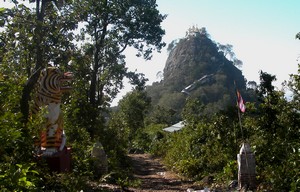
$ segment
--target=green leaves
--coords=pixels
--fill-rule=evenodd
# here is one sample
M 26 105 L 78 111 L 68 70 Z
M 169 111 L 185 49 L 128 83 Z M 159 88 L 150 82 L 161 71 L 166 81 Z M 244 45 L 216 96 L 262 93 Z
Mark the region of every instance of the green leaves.
M 87 67 L 92 69 L 90 76 L 91 80 L 89 93 L 89 99 L 92 105 L 96 107 L 105 104 L 106 99 L 105 95 L 110 98 L 114 98 L 123 85 L 122 81 L 125 76 L 133 76 L 127 72 L 123 52 L 130 46 L 137 50 L 137 55 L 142 56 L 146 59 L 150 59 L 153 51 L 156 50 L 160 51 L 165 44 L 162 41 L 162 36 L 165 34 L 160 25 L 165 17 L 160 14 L 154 1 L 148 0 L 144 1 L 140 0 L 136 1 L 127 0 L 123 1 L 118 0 L 110 1 L 102 0 L 100 1 L 90 1 L 83 3 L 80 1 L 75 1 L 74 4 L 75 11 L 86 24 L 82 31 L 91 37 L 91 42 L 93 51 L 92 60 Z M 145 81 L 141 79 L 140 84 L 142 87 Z M 132 79 L 135 83 L 137 79 Z
M 297 158 L 299 158 L 299 122 L 300 120 L 298 100 L 298 78 L 299 74 L 294 75 L 289 84 L 292 88 L 294 94 L 291 101 L 286 99 L 283 92 L 275 90 L 272 83 L 277 77 L 262 72 L 260 86 L 258 90 L 260 93 L 261 103 L 247 103 L 247 110 L 242 117 L 242 127 L 245 139 L 250 143 L 256 158 L 256 173 L 262 186 L 266 183 L 273 184 L 268 188 L 284 191 L 296 191 L 300 189 L 299 174 L 299 164 Z M 237 175 L 236 155 L 239 149 L 239 145 L 242 141 L 238 120 L 235 108 L 232 107 L 213 115 L 208 116 L 204 118 L 200 116 L 204 108 L 210 105 L 203 105 L 196 99 L 188 99 L 185 105 L 182 115 L 187 124 L 180 132 L 174 133 L 169 135 L 166 140 L 162 140 L 164 148 L 155 154 L 161 154 L 165 159 L 166 165 L 184 175 L 198 179 L 208 175 L 214 174 L 219 181 L 225 181 L 229 178 L 236 179 Z
M 19 175 L 18 181 L 18 185 L 23 186 L 27 189 L 29 189 L 35 187 L 35 185 L 34 183 L 30 181 L 30 174 L 34 174 L 39 175 L 39 173 L 35 170 L 31 170 L 31 169 L 34 164 L 35 163 L 29 163 L 31 164 L 26 164 L 24 165 L 20 164 L 16 164 L 17 168 L 18 166 L 17 172 Z
M 296 34 L 296 39 L 299 39 L 300 41 L 300 32 Z
M 4 15 L 7 9 L 2 7 L 0 7 L 0 27 L 4 27 L 5 23 L 5 18 L 4 20 L 5 15 Z
M 31 190 L 37 190 L 37 188 L 36 184 L 39 178 L 39 173 L 34 169 L 36 164 L 32 163 L 26 163 L 24 164 L 15 164 L 17 165 L 11 164 L 2 164 L 0 167 L 0 186 L 2 190 L 20 191 Z

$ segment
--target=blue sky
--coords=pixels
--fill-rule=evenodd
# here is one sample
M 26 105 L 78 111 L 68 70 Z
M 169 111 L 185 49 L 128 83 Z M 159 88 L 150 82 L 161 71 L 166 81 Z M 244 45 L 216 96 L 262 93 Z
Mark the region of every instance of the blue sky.
M 183 38 L 188 28 L 194 25 L 200 28 L 205 27 L 213 40 L 222 44 L 229 44 L 233 45 L 233 50 L 238 58 L 243 61 L 243 66 L 241 69 L 245 77 L 248 81 L 253 80 L 258 82 L 260 70 L 276 75 L 278 80 L 276 84 L 279 89 L 281 83 L 289 78 L 289 74 L 293 73 L 297 73 L 297 59 L 300 54 L 300 40 L 295 39 L 296 33 L 300 32 L 300 14 L 296 14 L 300 6 L 300 1 L 294 0 L 287 0 L 285 1 L 277 0 L 178 0 L 157 0 L 158 7 L 160 12 L 169 15 L 162 25 L 166 32 L 164 39 L 165 43 L 170 43 L 173 39 Z M 155 54 L 152 61 L 144 62 L 140 59 L 131 58 L 134 53 L 131 49 L 127 54 L 128 62 L 130 69 L 136 69 L 139 71 L 144 72 L 151 82 L 156 81 L 155 76 L 158 71 L 162 71 L 167 58 L 167 54 L 165 50 L 160 54 Z
M 162 25 L 166 32 L 166 34 L 163 39 L 167 44 L 176 39 L 184 38 L 188 28 L 194 26 L 205 27 L 210 36 L 213 41 L 223 44 L 231 44 L 236 55 L 243 63 L 242 72 L 247 80 L 259 82 L 259 70 L 276 75 L 277 79 L 276 85 L 280 90 L 282 81 L 289 79 L 289 74 L 297 74 L 297 60 L 300 55 L 300 40 L 296 40 L 295 36 L 300 30 L 300 15 L 299 11 L 300 5 L 300 0 L 157 0 L 158 8 L 162 14 L 168 15 Z M 148 84 L 158 80 L 156 77 L 157 72 L 163 71 L 168 55 L 165 47 L 161 53 L 155 53 L 152 60 L 148 61 L 135 57 L 136 50 L 130 49 L 126 50 L 126 59 L 129 70 L 144 73 L 149 80 Z M 132 88 L 127 85 L 118 98 L 118 99 Z
M 210 36 L 213 41 L 223 44 L 229 44 L 233 45 L 233 50 L 237 58 L 243 62 L 242 70 L 243 74 L 248 81 L 255 81 L 259 84 L 259 70 L 267 72 L 278 77 L 275 86 L 279 89 L 283 88 L 281 85 L 284 80 L 289 80 L 289 74 L 297 74 L 298 64 L 297 60 L 300 55 L 300 40 L 296 40 L 295 36 L 300 30 L 300 15 L 299 11 L 300 5 L 300 0 L 198 0 L 157 0 L 158 8 L 162 14 L 167 14 L 168 16 L 162 24 L 166 34 L 163 40 L 167 43 L 179 38 L 183 38 L 188 28 L 194 26 L 205 27 Z M 148 85 L 157 80 L 156 75 L 158 71 L 163 71 L 166 60 L 168 56 L 165 48 L 161 54 L 154 54 L 153 59 L 146 62 L 141 59 L 134 57 L 134 50 L 131 49 L 127 51 L 127 62 L 130 70 L 136 70 L 145 74 L 149 79 Z M 119 97 L 125 93 L 129 88 L 127 87 Z

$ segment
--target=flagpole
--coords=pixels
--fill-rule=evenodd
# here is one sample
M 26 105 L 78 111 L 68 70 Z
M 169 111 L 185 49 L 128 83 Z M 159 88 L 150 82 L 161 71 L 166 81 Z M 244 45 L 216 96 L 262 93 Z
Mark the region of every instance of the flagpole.
M 236 103 L 238 115 L 239 123 L 240 128 L 243 142 L 244 142 L 244 136 L 242 126 L 241 119 L 241 115 L 239 107 L 239 103 L 237 94 L 238 92 L 235 80 L 234 82 L 235 92 L 236 99 Z
M 254 167 L 249 167 L 253 165 L 253 158 L 250 158 L 248 163 L 248 154 L 250 157 L 254 157 L 253 156 L 251 152 L 246 150 L 250 150 L 250 146 L 248 143 L 249 149 L 245 149 L 247 148 L 245 143 L 243 130 L 241 120 L 241 112 L 245 112 L 245 107 L 244 102 L 241 95 L 236 86 L 236 84 L 234 80 L 234 84 L 236 91 L 236 97 L 238 114 L 239 122 L 243 143 L 239 154 L 238 155 L 238 162 L 239 166 L 238 175 L 238 179 L 239 187 L 242 187 L 242 185 L 244 182 L 242 177 L 247 178 L 248 180 L 248 185 L 253 185 L 253 182 L 250 174 L 252 169 L 253 172 L 252 168 L 254 168 L 254 179 L 255 177 L 255 160 L 254 163 Z M 241 169 L 242 165 L 241 164 L 243 163 L 242 159 L 244 155 L 246 166 L 246 170 Z M 241 150 L 244 148 L 244 149 L 242 152 Z M 244 171 L 246 173 L 241 173 Z M 249 154 L 247 153 L 250 152 Z
M 238 105 L 237 105 L 237 110 L 238 110 L 239 125 L 240 125 L 241 135 L 242 135 L 242 139 L 244 143 L 244 134 L 243 134 L 242 123 L 241 123 L 241 114 Z M 238 103 L 237 103 L 238 104 Z
M 236 104 L 238 115 L 239 123 L 242 139 L 242 145 L 241 149 L 243 146 L 245 141 L 244 138 L 243 130 L 241 120 L 241 114 L 240 109 L 241 111 L 239 104 L 239 97 L 241 97 L 240 93 L 238 91 L 235 80 L 234 82 L 235 90 L 236 94 L 235 92 L 236 100 Z M 246 149 L 244 152 L 245 152 L 246 168 L 247 171 L 249 168 L 247 153 Z M 240 178 L 238 178 L 240 184 Z M 249 174 L 249 179 L 251 179 L 250 176 Z M 240 172 L 240 167 L 239 169 L 239 174 Z M 243 162 L 241 161 L 239 162 L 241 163 Z M 241 155 L 243 154 L 238 154 Z M 239 159 L 237 160 L 239 161 Z

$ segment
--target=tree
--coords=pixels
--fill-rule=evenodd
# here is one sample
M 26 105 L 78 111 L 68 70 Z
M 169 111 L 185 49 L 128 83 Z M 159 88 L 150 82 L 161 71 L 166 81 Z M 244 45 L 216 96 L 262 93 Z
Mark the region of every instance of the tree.
M 289 87 L 292 92 L 293 96 L 292 94 L 292 98 L 293 100 L 292 101 L 294 104 L 297 110 L 300 110 L 300 105 L 299 101 L 300 97 L 300 64 L 298 64 L 298 74 L 294 74 L 290 76 L 290 80 L 288 84 Z
M 276 124 L 276 116 L 279 112 L 278 108 L 275 107 L 278 103 L 280 99 L 280 95 L 274 90 L 274 86 L 271 84 L 276 80 L 276 76 L 269 74 L 265 72 L 261 71 L 260 74 L 260 84 L 257 90 L 259 98 L 259 100 L 261 103 L 261 113 L 264 114 L 264 118 L 263 122 L 265 122 L 264 129 L 266 129 L 271 132 L 274 133 L 277 127 Z
M 53 62 L 56 66 L 66 66 L 68 59 L 69 61 L 71 50 L 75 48 L 72 42 L 73 38 L 72 30 L 76 27 L 76 22 L 70 14 L 70 9 L 65 9 L 60 12 L 52 1 L 44 0 L 30 0 L 29 3 L 35 3 L 36 7 L 33 9 L 27 7 L 23 4 L 16 0 L 14 2 L 16 6 L 11 9 L 2 9 L 0 17 L 3 19 L 2 27 L 6 30 L 1 34 L 1 40 L 5 46 L 5 53 L 1 60 L 6 64 L 17 69 L 20 75 L 25 75 L 27 79 L 23 86 L 22 95 L 20 102 L 20 106 L 23 116 L 23 120 L 26 124 L 29 114 L 29 106 L 30 96 L 38 79 L 41 70 L 47 66 L 49 62 Z
M 157 124 L 164 125 L 170 125 L 175 123 L 178 122 L 176 118 L 176 117 L 173 116 L 177 113 L 174 110 L 163 107 L 159 105 L 154 105 L 156 106 L 152 106 L 149 113 L 148 113 L 146 118 L 145 120 L 145 124 L 148 125 L 154 124 L 159 125 Z
M 247 84 L 247 88 L 249 89 L 256 90 L 257 86 L 257 83 L 254 81 L 249 81 Z
M 300 39 L 300 32 L 296 34 L 296 39 Z
M 203 114 L 204 106 L 199 99 L 195 99 L 187 98 L 186 104 L 185 105 L 182 111 L 182 115 L 183 119 L 187 121 L 190 125 L 193 125 L 199 122 L 205 118 Z
M 256 110 L 253 104 L 251 110 L 249 105 L 247 114 L 252 114 L 244 118 L 245 126 L 250 133 L 250 140 L 256 154 L 257 170 L 257 174 L 260 175 L 262 181 L 272 183 L 273 189 L 284 191 L 295 191 L 299 190 L 299 181 L 295 178 L 299 178 L 299 165 L 296 159 L 299 159 L 299 153 L 294 150 L 299 147 L 298 141 L 299 135 L 299 113 L 297 109 L 297 104 L 292 100 L 287 100 L 282 91 L 277 91 L 272 84 L 277 78 L 273 75 L 264 72 L 260 72 L 260 83 L 258 87 L 259 104 Z M 293 89 L 296 90 L 295 82 L 293 78 L 292 78 L 288 85 L 293 85 Z
M 223 45 L 219 43 L 217 44 L 220 51 L 223 52 L 224 56 L 229 59 L 229 60 L 233 62 L 233 66 L 234 65 L 238 67 L 242 67 L 243 63 L 241 60 L 237 59 L 235 53 L 232 51 L 233 47 L 233 46 L 229 44 Z
M 154 0 L 127 0 L 123 1 L 119 0 L 84 1 L 84 2 L 78 0 L 73 3 L 77 16 L 84 25 L 80 34 L 81 38 L 85 40 L 78 55 L 73 58 L 74 64 L 74 69 L 80 68 L 84 73 L 80 74 L 82 78 L 86 79 L 85 83 L 81 83 L 82 90 L 78 94 L 82 100 L 79 102 L 84 104 L 93 114 L 88 118 L 90 133 L 99 133 L 101 130 L 100 124 L 104 125 L 103 123 L 105 114 L 110 102 L 117 94 L 123 86 L 123 81 L 124 77 L 129 78 L 130 82 L 138 87 L 144 86 L 146 79 L 139 74 L 132 72 L 128 72 L 126 67 L 124 51 L 128 47 L 134 47 L 137 51 L 137 56 L 142 56 L 146 59 L 150 59 L 154 50 L 160 51 L 165 44 L 161 41 L 165 31 L 159 26 L 166 16 L 160 14 Z
M 300 95 L 300 64 L 298 64 L 298 74 L 295 74 L 291 75 L 291 78 L 288 84 L 290 89 L 291 91 L 292 89 L 293 96 L 292 94 L 292 99 L 289 104 L 290 105 L 285 106 L 285 108 L 289 109 L 286 113 L 282 112 L 282 119 L 284 123 L 288 125 L 286 130 L 287 130 L 285 139 L 289 142 L 287 147 L 289 152 L 287 162 L 287 166 L 290 170 L 289 173 L 289 180 L 291 188 L 291 191 L 296 191 L 300 189 L 300 180 L 298 179 L 300 176 L 300 165 L 298 160 L 300 157 L 300 153 L 296 149 L 300 149 L 300 145 L 298 141 L 300 136 L 299 128 L 300 120 L 300 113 L 299 115 L 300 105 L 299 101 Z
M 128 46 L 132 46 L 138 50 L 137 56 L 142 56 L 146 59 L 150 59 L 153 50 L 157 49 L 159 52 L 166 43 L 162 43 L 162 36 L 165 34 L 160 25 L 166 16 L 159 14 L 155 0 L 106 0 L 94 1 L 75 1 L 77 7 L 80 11 L 80 16 L 82 20 L 86 25 L 82 32 L 88 34 L 91 38 L 91 47 L 93 54 L 93 59 L 91 65 L 91 72 L 90 76 L 91 80 L 89 90 L 89 101 L 93 107 L 97 107 L 104 104 L 104 93 L 113 98 L 117 93 L 119 89 L 123 86 L 122 80 L 127 71 L 125 64 L 123 52 Z
M 147 113 L 151 103 L 151 99 L 147 96 L 146 92 L 142 90 L 134 90 L 131 92 L 126 94 L 123 98 L 119 103 L 119 111 L 115 113 L 114 117 L 115 116 L 118 116 L 121 121 L 121 127 L 126 130 L 124 136 L 124 138 L 127 134 L 127 141 L 132 145 L 133 140 L 137 137 L 138 134 L 142 132 L 143 128 L 145 127 L 144 122 Z
M 274 86 L 272 84 L 273 81 L 276 81 L 276 76 L 272 75 L 262 71 L 260 71 L 260 84 L 258 88 L 258 94 L 261 100 L 264 100 L 262 99 L 267 98 L 267 100 L 269 100 L 268 97 L 272 97 L 273 95 L 274 90 Z M 270 102 L 268 101 L 267 101 L 268 103 Z
M 170 53 L 176 46 L 179 40 L 177 39 L 175 40 L 174 40 L 170 43 L 169 44 L 167 48 L 168 53 Z
M 44 67 L 45 69 L 44 56 L 44 51 L 42 46 L 43 42 L 43 26 L 46 7 L 47 1 L 46 3 L 46 0 L 39 1 L 41 0 L 37 0 L 36 3 L 36 24 L 34 28 L 35 32 L 34 38 L 35 50 L 34 58 L 35 62 L 34 73 L 30 75 L 30 76 L 24 86 L 22 94 L 21 105 L 21 111 L 24 117 L 24 122 L 27 122 L 28 117 L 29 113 L 29 105 L 30 95 L 38 79 L 40 72 Z

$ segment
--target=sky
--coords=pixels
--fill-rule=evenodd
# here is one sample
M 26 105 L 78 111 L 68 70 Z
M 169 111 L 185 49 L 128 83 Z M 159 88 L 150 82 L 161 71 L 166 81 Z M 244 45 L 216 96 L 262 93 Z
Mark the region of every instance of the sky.
M 300 30 L 300 16 L 299 12 L 300 4 L 300 0 L 196 0 L 156 0 L 160 14 L 166 14 L 167 18 L 162 23 L 162 27 L 166 33 L 162 40 L 168 44 L 175 39 L 184 38 L 187 30 L 194 25 L 200 28 L 205 27 L 212 40 L 222 44 L 229 44 L 233 45 L 233 51 L 238 59 L 244 63 L 241 69 L 244 76 L 248 81 L 255 81 L 259 84 L 259 70 L 275 75 L 278 78 L 274 85 L 281 90 L 281 84 L 284 80 L 288 80 L 290 74 L 296 74 L 298 69 L 298 60 L 300 56 L 300 40 L 296 40 L 295 36 Z M 160 79 L 155 76 L 158 72 L 163 71 L 168 55 L 167 46 L 159 53 L 154 53 L 152 60 L 146 61 L 135 56 L 136 51 L 131 48 L 125 51 L 128 70 L 146 74 L 145 77 L 149 79 L 147 86 Z M 111 105 L 116 105 L 119 99 L 132 89 L 127 83 L 126 86 Z
M 267 72 L 278 77 L 275 86 L 281 90 L 281 83 L 285 80 L 289 80 L 289 74 L 297 74 L 298 64 L 297 60 L 300 55 L 300 40 L 296 40 L 295 36 L 300 30 L 300 16 L 299 11 L 300 5 L 300 1 L 296 0 L 192 0 L 157 0 L 158 8 L 162 14 L 168 14 L 167 18 L 163 21 L 162 26 L 166 33 L 163 39 L 168 45 L 173 40 L 185 37 L 186 32 L 190 27 L 195 26 L 199 28 L 205 27 L 212 40 L 222 44 L 229 44 L 233 45 L 233 51 L 238 59 L 243 61 L 242 72 L 247 81 L 255 81 L 259 84 L 259 71 Z M 132 49 L 126 51 L 126 60 L 130 70 L 144 73 L 149 80 L 148 85 L 155 81 L 159 81 L 156 77 L 157 72 L 163 71 L 168 55 L 166 49 L 167 45 L 160 54 L 155 53 L 152 60 L 146 62 L 139 58 L 134 57 L 135 51 Z M 121 98 L 124 93 L 128 90 L 128 86 L 117 98 Z

